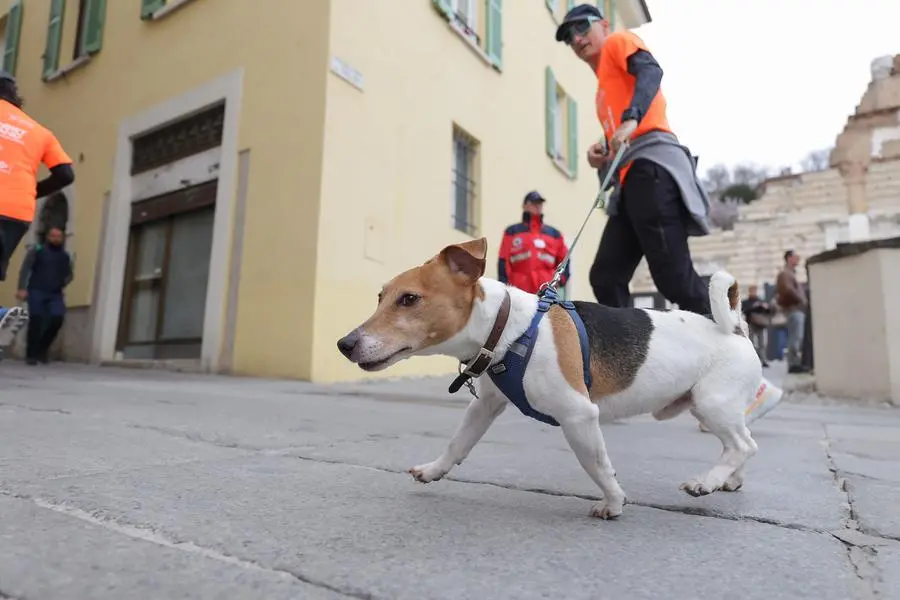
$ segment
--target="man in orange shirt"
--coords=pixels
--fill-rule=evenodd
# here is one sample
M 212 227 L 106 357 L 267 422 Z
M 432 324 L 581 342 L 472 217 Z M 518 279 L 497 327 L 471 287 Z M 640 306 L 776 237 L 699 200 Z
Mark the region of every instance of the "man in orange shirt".
M 623 143 L 628 143 L 607 206 L 608 219 L 590 273 L 590 282 L 599 303 L 620 307 L 630 305 L 629 283 L 642 257 L 646 259 L 657 290 L 681 309 L 711 317 L 707 287 L 693 268 L 687 237 L 709 234 L 708 214 L 709 199 L 696 174 L 696 159 L 671 131 L 666 114 L 666 101 L 660 89 L 662 70 L 641 39 L 630 31 L 610 32 L 609 22 L 595 5 L 581 4 L 570 10 L 556 31 L 556 40 L 570 46 L 575 54 L 591 68 L 598 78 L 596 105 L 598 116 L 609 144 L 595 143 L 588 151 L 588 162 L 603 178 L 611 160 Z M 750 399 L 745 413 L 747 424 L 764 415 L 782 400 L 783 392 L 763 378 L 755 400 Z
M 596 103 L 597 114 L 609 144 L 597 143 L 588 150 L 588 163 L 603 175 L 612 157 L 624 142 L 629 142 L 607 206 L 608 220 L 590 274 L 590 282 L 598 302 L 611 306 L 630 306 L 629 284 L 641 259 L 645 256 L 656 287 L 663 295 L 682 309 L 704 314 L 710 314 L 707 288 L 694 269 L 687 240 L 690 235 L 704 236 L 710 232 L 707 217 L 709 200 L 696 174 L 696 162 L 688 149 L 681 145 L 669 126 L 666 114 L 666 101 L 660 89 L 662 70 L 638 36 L 628 31 L 610 32 L 609 22 L 593 4 L 580 4 L 570 10 L 557 30 L 555 39 L 569 45 L 577 56 L 591 68 L 598 80 Z
M 35 216 L 37 198 L 46 196 L 60 190 L 74 181 L 73 162 L 63 149 L 53 133 L 32 119 L 21 109 L 23 102 L 19 95 L 16 80 L 10 73 L 0 70 L 0 281 L 5 281 L 10 258 L 29 229 Z M 27 323 L 27 313 L 20 307 L 6 308 L 0 307 L 0 350 L 11 343 L 19 329 Z M 50 175 L 38 183 L 37 174 L 41 162 L 50 169 Z

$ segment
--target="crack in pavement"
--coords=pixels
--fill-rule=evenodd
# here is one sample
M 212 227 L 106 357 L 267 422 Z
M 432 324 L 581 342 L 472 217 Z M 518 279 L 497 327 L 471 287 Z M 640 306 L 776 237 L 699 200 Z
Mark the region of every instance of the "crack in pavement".
M 130 423 L 126 425 L 128 428 L 153 432 L 194 442 L 211 445 L 222 448 L 243 450 L 253 452 L 264 452 L 272 449 L 240 443 L 235 441 L 227 441 L 219 439 L 210 439 L 203 436 L 202 434 L 177 430 L 151 425 L 147 425 Z
M 857 545 L 839 536 L 841 531 L 836 532 L 807 526 L 799 523 L 785 522 L 759 516 L 729 513 L 706 508 L 663 504 L 626 499 L 626 504 L 641 507 L 693 516 L 712 518 L 736 522 L 752 522 L 791 530 L 830 536 L 847 545 Z M 509 484 L 472 479 L 455 476 L 446 476 L 441 479 L 459 483 L 490 486 L 508 490 L 552 496 L 574 498 L 592 501 L 601 501 L 603 497 L 593 495 L 540 488 L 526 487 Z M 368 465 L 327 458 L 293 455 L 293 457 L 304 461 L 355 467 L 387 473 L 406 475 L 407 471 Z M 881 540 L 893 540 L 888 537 L 869 533 L 869 537 Z M 869 544 L 860 544 L 860 547 L 868 547 Z
M 858 596 L 863 599 L 873 599 L 881 596 L 879 588 L 882 581 L 875 560 L 878 551 L 872 546 L 862 546 L 854 544 L 838 536 L 834 536 L 845 545 L 850 563 L 858 580 Z M 859 524 L 858 513 L 848 484 L 834 460 L 827 425 L 822 422 L 823 436 L 822 443 L 826 458 L 827 468 L 832 473 L 835 486 L 844 497 L 846 501 L 845 507 L 847 515 L 844 521 L 844 528 L 852 532 L 862 533 Z
M 65 502 L 58 502 L 44 498 L 0 490 L 0 495 L 30 502 L 41 508 L 71 517 L 134 539 L 193 554 L 250 570 L 272 574 L 331 591 L 340 595 L 361 600 L 375 600 L 376 596 L 362 590 L 342 588 L 311 577 L 298 570 L 268 567 L 256 561 L 243 558 L 190 541 L 179 540 L 176 536 L 165 533 L 156 528 L 142 525 L 136 525 L 108 517 L 100 511 L 90 512 Z M 12 598 L 0 594 L 0 599 Z
M 833 459 L 827 427 L 822 423 L 825 434 L 823 442 L 828 470 L 833 474 L 835 486 L 846 499 L 845 509 L 847 513 L 842 529 L 831 531 L 764 517 L 736 514 L 706 508 L 626 500 L 626 504 L 692 516 L 712 518 L 736 522 L 753 522 L 785 529 L 833 537 L 845 547 L 850 563 L 859 585 L 859 598 L 879 599 L 881 579 L 875 561 L 877 554 L 876 546 L 900 541 L 892 537 L 864 531 L 860 528 L 856 509 L 849 486 Z M 181 540 L 150 525 L 134 525 L 99 511 L 89 512 L 70 503 L 16 493 L 10 490 L 0 489 L 0 495 L 29 501 L 44 509 L 55 511 L 136 539 L 195 554 L 244 568 L 275 574 L 352 598 L 371 600 L 375 598 L 371 593 L 347 587 L 341 588 L 309 576 L 300 571 L 271 567 L 190 541 Z M 277 450 L 206 438 L 198 434 L 149 425 L 125 424 L 129 427 L 152 431 L 165 435 L 182 438 L 199 443 L 310 462 L 345 466 L 398 475 L 407 475 L 407 470 L 368 465 L 324 457 L 299 454 L 297 450 L 313 450 L 311 446 L 302 447 L 294 446 Z M 547 489 L 527 487 L 447 475 L 446 480 L 464 484 L 483 485 L 514 491 L 595 501 L 603 500 L 600 496 Z M 22 600 L 11 596 L 5 596 L 0 590 L 0 600 Z
M 753 522 L 790 530 L 831 536 L 846 546 L 867 549 L 873 544 L 849 541 L 857 538 L 843 534 L 844 531 L 858 532 L 875 539 L 889 541 L 900 541 L 892 537 L 875 532 L 861 531 L 857 524 L 835 531 L 811 527 L 803 524 L 782 521 L 760 516 L 735 514 L 707 508 L 637 501 L 626 499 L 626 504 L 680 514 L 739 522 Z M 128 427 L 153 431 L 162 434 L 185 439 L 195 442 L 233 449 L 238 449 L 286 458 L 293 458 L 310 462 L 347 466 L 394 474 L 406 475 L 407 471 L 385 467 L 373 466 L 336 459 L 308 456 L 297 453 L 298 450 L 309 449 L 311 446 L 290 446 L 278 449 L 264 448 L 230 442 L 226 443 L 205 438 L 202 435 L 159 427 L 132 424 Z M 597 502 L 602 500 L 601 496 L 558 491 L 550 489 L 526 487 L 454 476 L 445 476 L 443 479 L 460 483 L 476 485 L 484 485 L 514 491 L 561 497 L 575 498 Z M 332 446 L 338 443 L 364 441 L 365 440 L 335 440 L 327 446 Z
M 23 597 L 10 595 L 0 590 L 0 600 L 25 600 Z
M 34 407 L 26 405 L 0 402 L 0 407 L 8 407 L 21 409 L 34 412 L 44 412 L 71 415 L 71 412 L 63 409 Z

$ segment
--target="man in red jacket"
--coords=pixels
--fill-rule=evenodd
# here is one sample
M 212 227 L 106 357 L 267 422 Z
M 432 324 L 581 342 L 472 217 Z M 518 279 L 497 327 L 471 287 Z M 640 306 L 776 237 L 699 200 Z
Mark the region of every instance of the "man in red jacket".
M 531 191 L 524 197 L 522 221 L 510 226 L 505 230 L 499 251 L 498 270 L 498 280 L 530 293 L 537 293 L 542 285 L 551 280 L 557 267 L 564 259 L 568 251 L 562 235 L 558 230 L 543 223 L 543 207 L 545 200 L 537 191 Z M 569 268 L 568 263 L 560 281 L 560 286 L 564 286 L 569 276 Z

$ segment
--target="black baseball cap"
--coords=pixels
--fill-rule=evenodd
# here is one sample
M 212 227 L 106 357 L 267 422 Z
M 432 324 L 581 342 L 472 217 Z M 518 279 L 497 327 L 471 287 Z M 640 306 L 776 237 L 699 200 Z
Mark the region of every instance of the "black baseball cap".
M 0 81 L 8 81 L 14 84 L 16 83 L 15 77 L 10 73 L 4 69 L 0 69 Z
M 523 203 L 544 203 L 546 200 L 542 197 L 540 193 L 536 191 L 531 191 L 526 194 L 524 198 Z
M 565 40 L 568 29 L 574 22 L 596 19 L 602 20 L 605 18 L 601 10 L 596 6 L 592 4 L 579 4 L 567 12 L 561 24 L 557 28 L 555 37 L 556 41 L 561 42 Z

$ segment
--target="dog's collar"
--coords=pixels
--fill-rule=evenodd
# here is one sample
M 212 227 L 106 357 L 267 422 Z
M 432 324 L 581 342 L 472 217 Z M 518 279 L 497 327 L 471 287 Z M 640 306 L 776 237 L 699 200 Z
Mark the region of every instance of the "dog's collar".
M 474 357 L 460 364 L 461 371 L 448 388 L 450 393 L 455 393 L 465 384 L 471 380 L 480 376 L 490 367 L 494 357 L 494 350 L 507 324 L 511 306 L 511 299 L 508 291 L 504 289 L 504 296 L 493 326 L 487 340 Z

